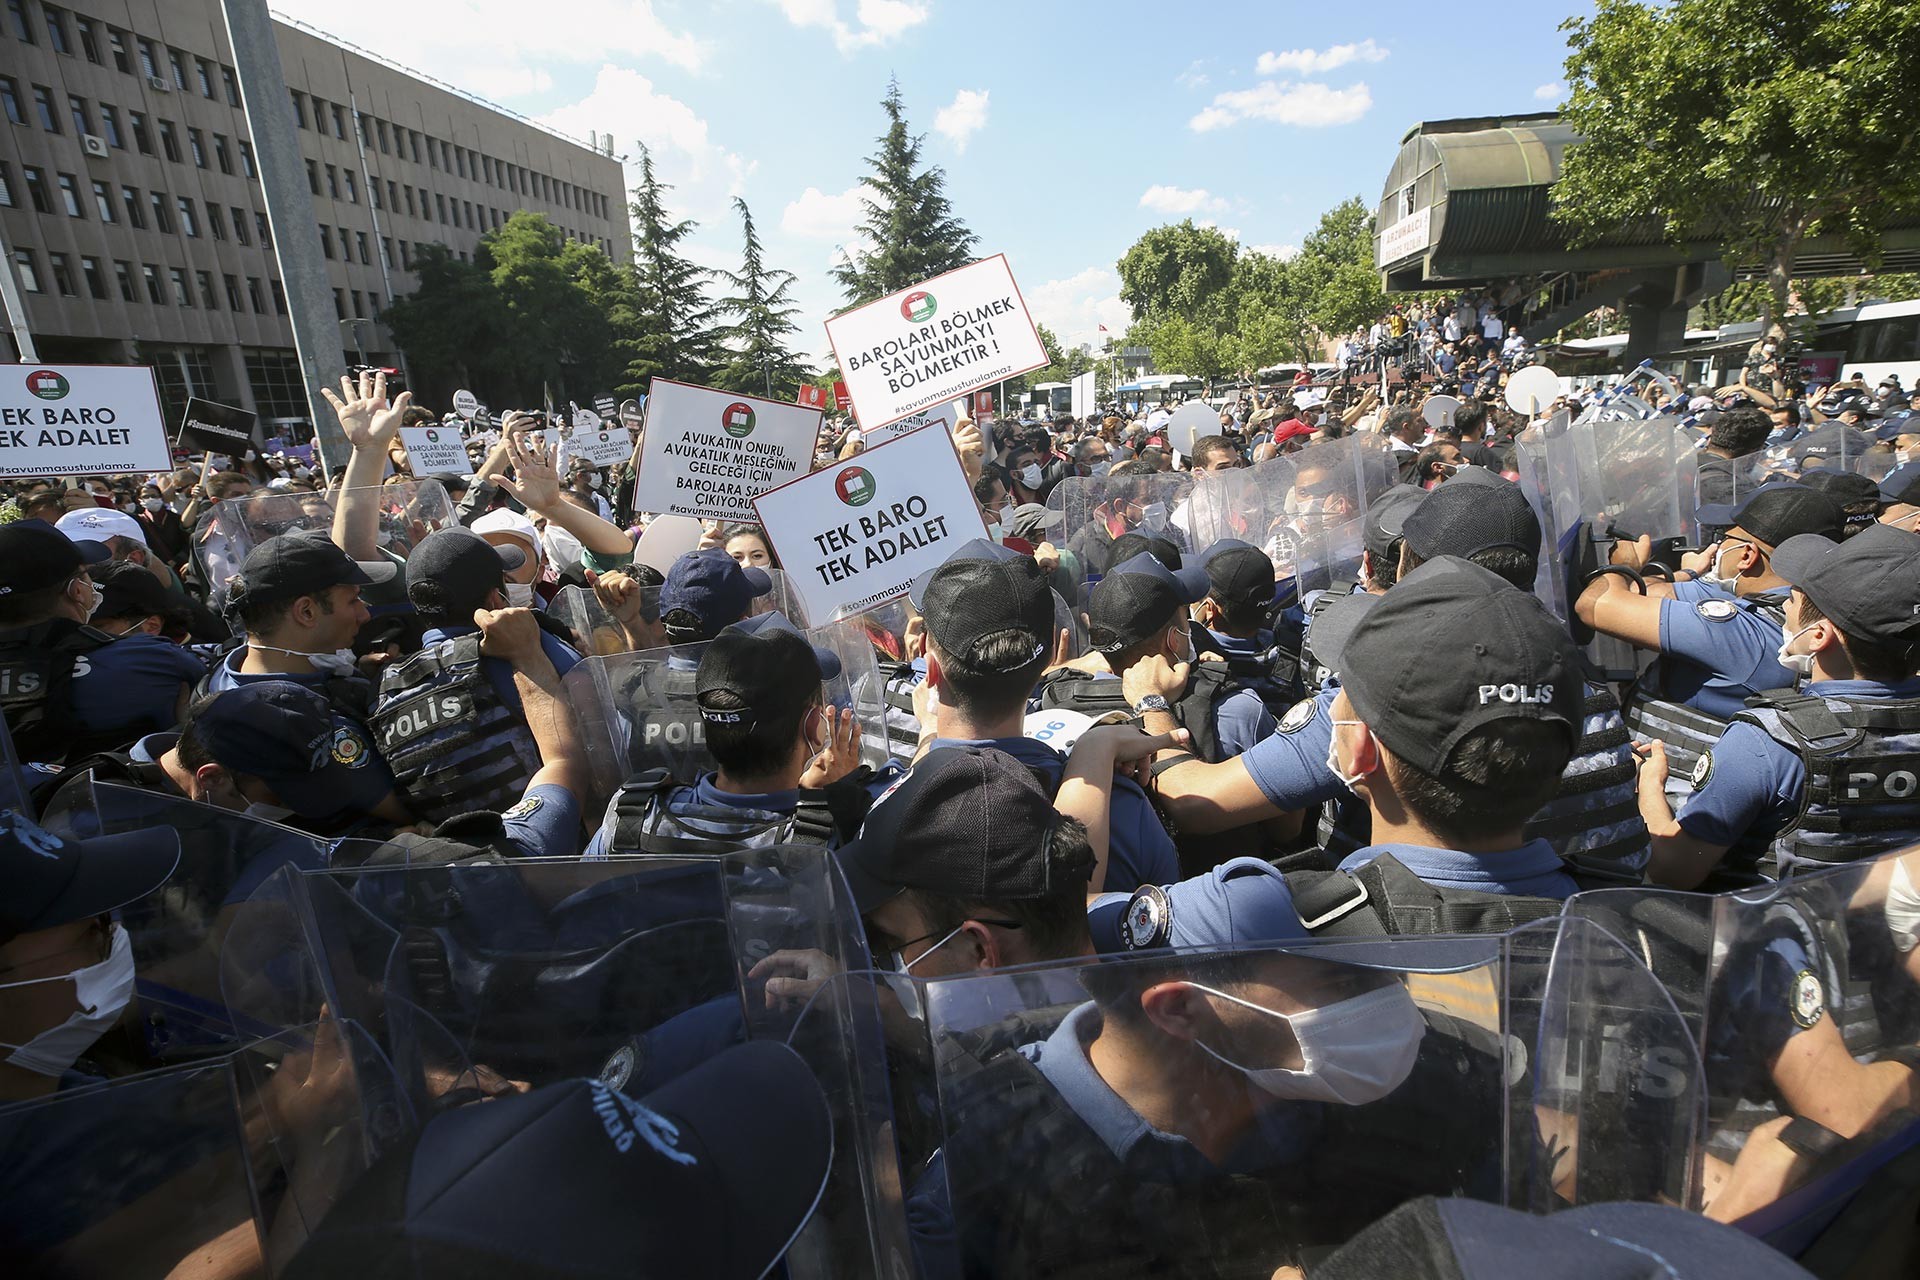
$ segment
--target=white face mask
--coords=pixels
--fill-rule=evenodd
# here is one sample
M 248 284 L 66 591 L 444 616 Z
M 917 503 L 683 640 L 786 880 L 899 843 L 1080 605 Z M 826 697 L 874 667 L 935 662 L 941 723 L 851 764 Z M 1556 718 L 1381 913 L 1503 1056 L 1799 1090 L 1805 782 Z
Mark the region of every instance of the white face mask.
M 262 650 L 307 658 L 316 672 L 331 677 L 343 677 L 355 674 L 357 669 L 357 660 L 351 648 L 344 648 L 329 652 L 312 652 L 291 650 L 249 641 L 249 647 Z
M 0 1044 L 0 1049 L 12 1049 L 5 1060 L 10 1064 L 38 1074 L 57 1077 L 70 1068 L 80 1055 L 116 1023 L 131 1000 L 136 979 L 129 934 L 117 923 L 113 925 L 110 953 L 106 960 L 59 977 L 0 985 L 12 987 L 52 981 L 74 981 L 79 1009 L 58 1026 L 40 1032 L 23 1045 Z
M 149 497 L 141 500 L 141 504 L 148 512 L 157 513 L 165 509 L 166 503 L 158 497 Z
M 1017 472 L 1018 481 L 1028 490 L 1037 490 L 1042 482 L 1042 471 L 1038 465 L 1030 463 Z
M 1331 727 L 1330 737 L 1326 763 L 1330 772 L 1350 791 L 1364 778 L 1364 774 L 1349 775 L 1342 772 L 1337 755 L 1337 727 L 1345 725 L 1362 726 L 1363 722 L 1352 720 L 1330 720 Z
M 597 473 L 591 476 L 589 482 L 590 489 L 597 491 L 603 487 L 603 478 Z
M 1724 541 L 1715 553 L 1710 568 L 1700 575 L 1703 580 L 1716 585 L 1731 589 L 1739 578 L 1739 574 L 1723 575 L 1720 571 L 1721 562 L 1726 553 L 1734 548 L 1736 544 Z
M 1300 1048 L 1304 1069 L 1250 1067 L 1233 1061 L 1196 1039 L 1202 1051 L 1246 1075 L 1250 1082 L 1273 1097 L 1359 1106 L 1384 1098 L 1403 1083 L 1412 1070 L 1427 1024 L 1405 987 L 1396 983 L 1311 1010 L 1286 1015 L 1198 983 L 1189 983 L 1196 989 L 1287 1023 Z
M 1197 660 L 1197 652 L 1191 631 L 1183 618 L 1179 631 L 1179 643 L 1174 660 L 1176 664 L 1185 663 L 1191 667 Z
M 510 608 L 530 608 L 534 602 L 534 587 L 532 583 L 522 583 L 506 582 L 502 589 Z
M 89 603 L 84 608 L 82 623 L 89 622 L 97 612 L 103 601 L 103 592 L 88 578 L 83 575 L 78 579 L 86 588 L 89 594 Z
M 1092 478 L 1105 477 L 1111 470 L 1113 464 L 1109 461 L 1104 460 L 1090 465 L 1089 473 Z
M 1820 624 L 1816 623 L 1800 629 L 1785 638 L 1776 652 L 1776 659 L 1780 666 L 1793 673 L 1797 680 L 1809 678 L 1813 674 L 1814 654 L 1792 654 L 1787 651 L 1793 642 Z

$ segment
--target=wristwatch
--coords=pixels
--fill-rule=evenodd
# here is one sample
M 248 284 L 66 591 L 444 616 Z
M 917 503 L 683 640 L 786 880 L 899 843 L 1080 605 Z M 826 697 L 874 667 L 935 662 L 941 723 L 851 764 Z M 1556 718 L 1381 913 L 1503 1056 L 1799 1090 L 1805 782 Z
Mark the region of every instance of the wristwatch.
M 1136 717 L 1140 717 L 1152 712 L 1171 712 L 1170 704 L 1163 696 L 1156 693 L 1146 695 L 1133 705 L 1133 711 Z

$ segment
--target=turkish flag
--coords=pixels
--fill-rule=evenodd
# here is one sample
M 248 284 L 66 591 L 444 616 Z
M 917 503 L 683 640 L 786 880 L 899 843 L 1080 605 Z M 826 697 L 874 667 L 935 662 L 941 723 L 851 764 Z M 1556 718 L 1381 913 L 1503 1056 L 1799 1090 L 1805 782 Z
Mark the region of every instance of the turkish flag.
M 801 406 L 824 410 L 826 401 L 825 389 L 811 384 L 803 384 L 798 391 L 797 401 Z
M 833 385 L 834 404 L 837 411 L 844 413 L 849 410 L 851 401 L 847 385 L 844 381 L 836 381 Z

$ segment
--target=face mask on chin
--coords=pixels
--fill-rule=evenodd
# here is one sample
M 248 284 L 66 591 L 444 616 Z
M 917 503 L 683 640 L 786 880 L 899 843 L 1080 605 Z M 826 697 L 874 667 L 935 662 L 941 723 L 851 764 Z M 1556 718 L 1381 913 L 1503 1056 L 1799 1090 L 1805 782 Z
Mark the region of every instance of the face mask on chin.
M 1405 987 L 1396 982 L 1353 997 L 1296 1013 L 1282 1013 L 1198 983 L 1187 984 L 1200 991 L 1286 1023 L 1300 1049 L 1303 1068 L 1253 1067 L 1237 1062 L 1195 1038 L 1195 1043 L 1208 1055 L 1245 1075 L 1254 1086 L 1276 1098 L 1357 1106 L 1377 1101 L 1397 1089 L 1411 1072 L 1426 1029 L 1424 1018 Z
M 357 659 L 351 648 L 343 648 L 330 652 L 312 652 L 291 650 L 250 641 L 249 647 L 288 655 L 306 657 L 317 673 L 333 678 L 351 676 L 357 672 Z
M 12 988 L 56 981 L 74 982 L 78 1009 L 58 1026 L 41 1031 L 22 1045 L 0 1044 L 0 1050 L 11 1050 L 3 1060 L 12 1065 L 37 1074 L 58 1077 L 68 1070 L 86 1049 L 114 1026 L 129 1003 L 134 990 L 135 968 L 129 934 L 117 923 L 113 925 L 109 957 L 98 963 L 57 977 L 0 985 Z
M 1794 674 L 1796 681 L 1810 678 L 1813 673 L 1814 655 L 1788 653 L 1789 648 L 1793 642 L 1820 624 L 1816 622 L 1800 629 L 1785 638 L 1776 651 L 1776 660 L 1780 666 Z

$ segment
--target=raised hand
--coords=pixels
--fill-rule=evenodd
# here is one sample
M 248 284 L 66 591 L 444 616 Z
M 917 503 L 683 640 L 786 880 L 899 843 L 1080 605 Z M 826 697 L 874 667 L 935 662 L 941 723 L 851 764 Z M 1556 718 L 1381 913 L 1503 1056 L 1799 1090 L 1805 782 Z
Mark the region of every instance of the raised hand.
M 528 440 L 524 431 L 516 430 L 507 434 L 508 457 L 514 470 L 514 478 L 496 477 L 496 483 L 530 510 L 542 512 L 558 503 L 561 485 L 554 459 L 554 449 L 542 441 Z

